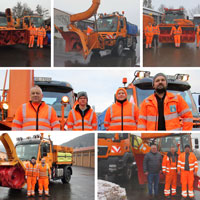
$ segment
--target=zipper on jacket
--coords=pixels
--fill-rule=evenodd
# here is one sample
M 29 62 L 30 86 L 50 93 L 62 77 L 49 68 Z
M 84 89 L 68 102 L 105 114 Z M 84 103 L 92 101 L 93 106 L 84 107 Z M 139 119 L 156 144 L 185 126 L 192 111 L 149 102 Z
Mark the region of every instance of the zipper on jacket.
M 121 125 L 121 129 L 123 132 L 123 102 L 121 105 L 121 122 L 122 120 Z
M 32 102 L 30 102 L 31 106 L 32 106 L 36 113 L 36 130 L 38 130 L 38 120 L 39 110 L 42 104 L 42 101 L 40 104 L 37 109 L 36 111 L 35 107 L 32 105 Z
M 84 132 L 84 116 L 82 116 L 82 129 Z

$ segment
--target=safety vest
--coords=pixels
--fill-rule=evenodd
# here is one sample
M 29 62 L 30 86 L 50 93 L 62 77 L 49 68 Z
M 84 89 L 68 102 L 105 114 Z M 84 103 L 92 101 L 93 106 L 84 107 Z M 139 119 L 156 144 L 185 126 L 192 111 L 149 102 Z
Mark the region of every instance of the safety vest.
M 33 165 L 32 163 L 28 162 L 28 164 L 27 162 L 25 166 L 26 168 L 25 175 L 31 177 L 38 177 L 39 175 L 39 171 L 38 164 Z
M 152 25 L 150 26 L 146 26 L 145 29 L 145 36 L 153 36 L 153 26 Z
M 170 174 L 178 173 L 177 172 L 177 166 L 178 160 L 178 156 L 176 156 L 178 154 L 175 154 L 175 161 L 174 163 L 171 156 L 170 157 L 167 155 L 164 156 L 162 164 L 162 169 L 163 173 Z
M 126 101 L 121 104 L 122 103 L 117 102 L 109 107 L 106 112 L 104 123 L 105 128 L 109 130 L 136 130 L 137 128 L 138 114 L 139 112 L 137 106 L 131 103 L 127 100 Z
M 180 26 L 179 25 L 178 30 L 176 27 L 172 27 L 171 34 L 177 35 L 181 35 L 182 34 L 182 30 Z
M 97 120 L 96 113 L 91 109 L 89 105 L 87 111 L 85 111 L 85 116 L 82 116 L 80 112 L 76 109 L 80 106 L 79 105 L 78 103 L 77 106 L 69 112 L 67 123 L 68 129 L 70 130 L 81 131 L 79 130 L 88 131 L 97 130 Z
M 30 36 L 34 36 L 38 33 L 37 32 L 35 27 L 30 27 L 29 30 Z
M 198 25 L 197 28 L 197 33 L 196 31 L 197 35 L 198 37 L 200 33 L 200 27 Z
M 48 164 L 45 164 L 43 168 L 42 164 L 40 164 L 39 167 L 39 177 L 40 179 L 47 178 L 50 176 L 51 172 L 50 168 L 49 168 Z
M 38 28 L 37 31 L 37 36 L 39 37 L 43 37 L 43 39 L 46 35 L 46 32 L 44 28 Z
M 160 30 L 158 24 L 157 26 L 153 26 L 153 31 L 154 35 L 160 35 Z
M 198 170 L 198 164 L 197 159 L 193 152 L 188 153 L 190 154 L 189 157 L 189 171 L 192 171 L 197 172 Z M 186 170 L 185 169 L 185 152 L 184 152 L 179 155 L 177 168 L 178 172 Z
M 180 116 L 182 118 L 183 118 L 182 130 L 192 130 L 193 124 L 193 118 L 192 113 L 184 99 L 179 95 L 175 95 L 172 93 L 166 92 L 166 95 L 164 101 L 164 110 L 165 126 L 167 131 L 170 130 L 181 130 Z M 158 108 L 157 101 L 154 93 L 148 97 L 142 102 L 139 116 L 138 125 L 138 130 L 147 130 L 151 131 L 158 130 Z
M 60 130 L 60 124 L 56 115 L 56 113 L 54 109 L 50 106 L 45 103 L 46 102 L 41 102 L 41 104 L 36 108 L 38 109 L 35 108 L 33 103 L 31 102 L 30 102 L 22 105 L 18 110 L 13 121 L 12 128 L 12 130 L 33 130 L 31 131 L 36 130 Z

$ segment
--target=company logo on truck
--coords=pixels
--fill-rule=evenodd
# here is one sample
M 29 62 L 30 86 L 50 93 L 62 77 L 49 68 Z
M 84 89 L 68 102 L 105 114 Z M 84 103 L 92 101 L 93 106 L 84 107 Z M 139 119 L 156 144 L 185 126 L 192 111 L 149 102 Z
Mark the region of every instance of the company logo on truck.
M 121 147 L 120 146 L 118 147 L 116 146 L 112 146 L 111 149 L 111 153 L 120 153 L 121 151 Z

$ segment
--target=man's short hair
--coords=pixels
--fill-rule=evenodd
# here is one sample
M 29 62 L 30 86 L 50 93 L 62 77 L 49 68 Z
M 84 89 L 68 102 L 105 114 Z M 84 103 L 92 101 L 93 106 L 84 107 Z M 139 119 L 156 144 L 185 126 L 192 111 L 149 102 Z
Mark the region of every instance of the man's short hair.
M 31 87 L 30 91 L 31 90 L 34 88 L 36 88 L 40 90 L 43 95 L 43 93 L 41 87 L 37 85 L 33 85 L 35 86 Z

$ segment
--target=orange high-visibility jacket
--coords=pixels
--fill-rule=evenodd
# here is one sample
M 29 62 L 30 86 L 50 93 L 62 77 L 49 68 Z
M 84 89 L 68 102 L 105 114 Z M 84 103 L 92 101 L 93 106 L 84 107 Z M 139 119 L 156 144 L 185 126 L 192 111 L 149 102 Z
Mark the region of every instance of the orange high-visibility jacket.
M 57 117 L 56 112 L 52 107 L 43 102 L 37 106 L 35 106 L 35 104 L 30 101 L 30 102 L 24 104 L 19 107 L 15 115 L 12 125 L 12 130 L 60 130 L 60 124 Z
M 173 174 L 177 172 L 178 156 L 178 154 L 175 154 L 175 162 L 173 162 L 172 157 L 167 155 L 164 156 L 162 164 L 162 172 L 167 174 L 171 174 L 171 173 Z
M 88 131 L 97 130 L 97 118 L 96 113 L 92 110 L 90 106 L 88 104 L 83 116 L 82 112 L 79 107 L 79 104 L 77 104 L 75 108 L 70 111 L 68 116 L 67 125 L 69 130 L 73 130 L 77 131 L 81 130 L 86 131 L 86 130 Z
M 153 36 L 153 26 L 152 25 L 150 26 L 146 26 L 145 29 L 145 36 L 147 37 L 149 37 Z
M 197 159 L 194 153 L 192 152 L 190 152 L 189 159 L 189 171 L 193 171 L 197 173 L 198 169 L 198 164 Z M 177 168 L 178 172 L 183 171 L 181 170 L 185 170 L 185 152 L 184 152 L 179 155 Z
M 189 107 L 185 101 L 180 95 L 167 92 L 164 101 L 164 110 L 165 126 L 167 131 L 170 130 L 181 130 L 181 126 L 183 130 L 192 130 L 193 124 L 193 118 L 192 113 L 189 108 Z M 138 125 L 138 130 L 158 130 L 158 109 L 157 100 L 154 93 L 148 97 L 142 102 L 139 116 Z M 183 122 L 182 127 L 180 121 L 180 116 L 183 120 Z
M 169 34 L 180 35 L 182 34 L 182 29 L 179 25 L 178 30 L 174 25 L 171 30 L 171 33 Z
M 45 38 L 46 34 L 46 32 L 44 28 L 38 28 L 37 31 L 37 36 L 40 37 L 41 37 Z
M 38 177 L 39 175 L 39 169 L 38 164 L 34 164 L 34 165 L 31 163 L 29 162 L 25 164 L 26 169 L 25 172 L 25 176 L 34 177 Z
M 51 175 L 51 171 L 49 166 L 47 165 L 49 164 L 45 164 L 43 168 L 42 164 L 40 164 L 39 167 L 39 179 L 42 179 L 47 178 Z
M 30 35 L 31 36 L 36 36 L 37 35 L 37 31 L 35 27 L 29 27 L 29 30 L 28 28 Z
M 153 26 L 153 34 L 156 35 L 160 35 L 160 30 L 158 24 L 157 26 Z
M 200 27 L 198 25 L 197 27 L 197 30 L 196 33 L 198 37 L 200 34 Z
M 107 130 L 136 130 L 137 128 L 137 126 L 139 111 L 136 105 L 135 105 L 127 100 L 126 101 L 121 104 L 122 103 L 117 102 L 109 107 L 106 112 L 104 121 L 104 125 Z

